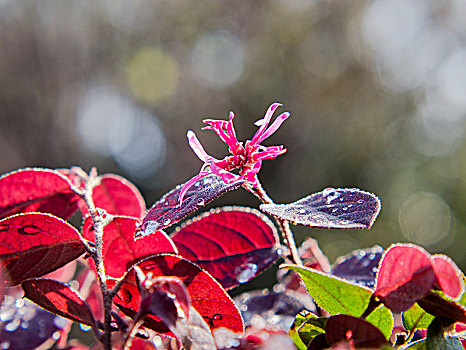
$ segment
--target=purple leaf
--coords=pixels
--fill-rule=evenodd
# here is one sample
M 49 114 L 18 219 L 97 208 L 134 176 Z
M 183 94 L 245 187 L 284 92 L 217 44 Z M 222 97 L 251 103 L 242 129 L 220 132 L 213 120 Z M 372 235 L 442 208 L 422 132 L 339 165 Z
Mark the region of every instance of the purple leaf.
M 181 207 L 179 201 L 179 196 L 184 184 L 179 185 L 165 195 L 149 209 L 140 226 L 135 237 L 148 235 L 152 233 L 156 230 L 160 230 L 172 225 L 179 221 L 188 215 L 204 206 L 208 203 L 227 192 L 237 188 L 246 181 L 236 181 L 231 184 L 224 183 L 221 177 L 211 174 L 201 179 L 188 189 L 185 195 Z
M 374 286 L 379 262 L 383 253 L 383 249 L 379 246 L 375 246 L 371 248 L 356 250 L 345 256 L 338 258 L 332 269 L 332 274 L 355 283 L 361 284 L 370 288 Z
M 287 204 L 261 204 L 260 209 L 264 212 L 300 225 L 322 228 L 343 229 L 355 229 L 370 228 L 374 222 L 379 212 L 381 207 L 379 199 L 373 194 L 357 189 L 340 189 L 328 188 L 318 193 L 312 194 L 295 202 Z
M 247 292 L 235 297 L 235 302 L 241 311 L 242 315 L 247 326 L 251 326 L 254 316 L 257 315 L 261 316 L 266 323 L 270 326 L 273 326 L 287 332 L 293 323 L 297 314 L 306 308 L 302 301 L 284 292 L 270 292 L 267 290 L 256 290 L 258 291 Z M 277 316 L 279 317 L 277 322 Z
M 1 306 L 0 313 L 2 316 L 0 326 L 0 336 L 2 349 L 25 350 L 34 349 L 38 347 L 49 339 L 58 335 L 57 331 L 59 331 L 66 326 L 67 322 L 66 320 L 44 310 L 28 300 L 20 297 L 16 297 L 10 295 L 5 298 Z

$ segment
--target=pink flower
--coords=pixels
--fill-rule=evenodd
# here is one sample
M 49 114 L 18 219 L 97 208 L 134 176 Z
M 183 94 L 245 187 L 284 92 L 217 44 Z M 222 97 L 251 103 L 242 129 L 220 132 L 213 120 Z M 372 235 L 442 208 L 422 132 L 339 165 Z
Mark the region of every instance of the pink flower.
M 208 125 L 201 129 L 209 129 L 215 131 L 220 138 L 227 144 L 231 155 L 219 160 L 207 154 L 193 131 L 189 130 L 187 136 L 190 146 L 196 154 L 204 163 L 199 174 L 195 176 L 185 184 L 180 193 L 180 204 L 185 194 L 192 185 L 202 178 L 212 173 L 221 177 L 225 183 L 229 184 L 243 179 L 248 181 L 254 186 L 258 186 L 258 181 L 256 175 L 259 171 L 264 159 L 272 159 L 286 152 L 286 149 L 281 146 L 273 146 L 267 147 L 259 144 L 273 134 L 290 115 L 288 112 L 281 113 L 269 127 L 274 111 L 282 104 L 278 103 L 273 103 L 268 109 L 263 119 L 258 120 L 255 124 L 260 126 L 258 130 L 251 140 L 246 141 L 245 145 L 237 140 L 233 122 L 234 114 L 230 111 L 229 121 L 208 119 L 202 121 Z M 232 173 L 232 171 L 239 168 L 238 174 Z

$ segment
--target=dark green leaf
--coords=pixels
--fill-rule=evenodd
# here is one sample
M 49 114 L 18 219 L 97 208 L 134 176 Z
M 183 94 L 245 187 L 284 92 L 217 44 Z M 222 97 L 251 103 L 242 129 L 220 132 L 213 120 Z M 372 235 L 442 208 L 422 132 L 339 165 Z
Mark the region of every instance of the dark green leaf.
M 431 323 L 427 329 L 426 350 L 464 350 L 461 341 L 458 337 L 452 337 L 447 335 L 446 332 L 450 331 L 452 322 L 448 320 L 442 318 L 436 317 Z

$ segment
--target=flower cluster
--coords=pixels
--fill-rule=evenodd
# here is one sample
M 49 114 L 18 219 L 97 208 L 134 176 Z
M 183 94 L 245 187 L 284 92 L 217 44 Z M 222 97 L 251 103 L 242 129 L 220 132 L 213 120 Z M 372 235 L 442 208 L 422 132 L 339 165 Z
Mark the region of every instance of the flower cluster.
M 258 185 L 257 175 L 264 159 L 272 159 L 286 152 L 286 149 L 281 146 L 264 146 L 260 143 L 272 135 L 290 115 L 288 112 L 281 113 L 269 127 L 270 122 L 275 111 L 282 104 L 278 103 L 273 103 L 268 109 L 264 117 L 255 123 L 259 128 L 251 140 L 247 140 L 244 145 L 237 140 L 235 130 L 233 124 L 234 114 L 230 111 L 229 121 L 208 119 L 202 121 L 208 125 L 201 129 L 209 129 L 215 131 L 220 138 L 227 144 L 231 155 L 220 160 L 208 155 L 192 130 L 188 131 L 187 136 L 190 146 L 196 154 L 204 163 L 199 174 L 195 176 L 186 183 L 182 189 L 180 195 L 180 202 L 182 202 L 184 196 L 190 187 L 200 179 L 212 173 L 221 177 L 225 183 L 232 183 L 243 179 L 248 181 L 254 186 Z M 232 173 L 234 169 L 239 169 L 238 174 Z

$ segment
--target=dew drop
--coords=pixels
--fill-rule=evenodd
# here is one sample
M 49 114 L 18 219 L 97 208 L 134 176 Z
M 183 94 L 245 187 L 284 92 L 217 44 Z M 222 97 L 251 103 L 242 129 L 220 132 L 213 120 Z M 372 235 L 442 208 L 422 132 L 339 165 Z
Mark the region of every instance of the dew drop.
M 300 209 L 299 212 L 301 214 L 305 214 L 306 212 L 306 210 L 304 209 Z
M 252 263 L 246 263 L 239 266 L 235 269 L 235 273 L 236 279 L 239 283 L 245 283 L 252 279 L 256 274 L 257 272 L 257 265 Z
M 358 204 L 362 204 L 365 202 L 361 199 L 357 201 Z
M 17 308 L 22 308 L 24 305 L 25 304 L 24 299 L 17 299 L 15 302 L 16 309 Z
M 205 200 L 202 198 L 198 198 L 196 204 L 199 206 L 203 206 L 205 204 Z
M 322 195 L 325 197 L 329 196 L 330 195 L 335 192 L 335 188 L 329 187 L 330 188 L 326 188 L 322 191 Z
M 52 334 L 52 339 L 54 340 L 58 340 L 60 337 L 60 331 L 57 331 Z
M 79 324 L 79 328 L 80 327 L 82 331 L 86 332 L 92 329 L 90 328 L 92 327 L 83 324 Z
M 9 332 L 12 332 L 16 330 L 19 326 L 21 322 L 19 319 L 14 319 L 14 320 L 10 322 L 5 326 L 5 330 Z
M 11 320 L 15 312 L 15 309 L 11 307 L 2 307 L 2 310 L 0 314 L 0 321 L 5 322 Z
M 11 344 L 9 341 L 3 341 L 0 345 L 1 349 L 6 350 L 7 348 L 8 350 Z
M 324 196 L 326 199 L 327 204 L 329 204 L 339 197 L 340 197 L 340 193 L 333 188 L 327 188 L 322 191 L 323 198 Z
M 21 324 L 21 328 L 23 329 L 27 329 L 29 326 L 29 322 L 27 321 L 23 321 Z
M 332 213 L 334 213 L 338 211 L 338 208 L 333 208 L 332 211 Z
M 41 232 L 42 232 L 40 228 L 39 227 L 32 224 L 28 225 L 27 225 L 18 229 L 17 231 L 19 234 L 28 235 L 35 235 Z
M 347 211 L 348 209 L 348 207 L 343 207 L 343 211 Z
M 69 321 L 66 319 L 58 316 L 54 318 L 53 322 L 56 327 L 60 329 L 64 329 L 67 325 Z
M 158 229 L 159 225 L 156 221 L 147 221 L 137 230 L 136 235 L 136 236 L 140 235 L 144 236 L 147 236 L 153 233 Z
M 164 220 L 163 225 L 166 226 L 170 224 L 171 223 L 171 219 L 168 218 Z
M 349 204 L 348 207 L 349 208 L 353 207 L 353 204 Z

